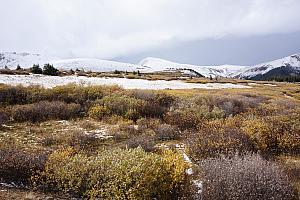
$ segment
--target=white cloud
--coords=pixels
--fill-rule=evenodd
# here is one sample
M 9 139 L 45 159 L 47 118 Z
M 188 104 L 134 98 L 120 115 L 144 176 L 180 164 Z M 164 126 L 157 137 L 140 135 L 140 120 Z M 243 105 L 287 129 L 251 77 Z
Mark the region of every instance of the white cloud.
M 210 38 L 217 38 L 229 35 L 242 36 L 290 32 L 300 30 L 300 0 L 294 0 L 174 0 L 55 0 L 0 0 L 1 9 L 0 14 L 1 19 L 0 46 L 0 51 L 26 51 L 46 53 L 65 57 L 74 56 L 108 58 L 136 53 L 155 48 L 159 48 L 172 41 L 181 41 L 198 40 Z

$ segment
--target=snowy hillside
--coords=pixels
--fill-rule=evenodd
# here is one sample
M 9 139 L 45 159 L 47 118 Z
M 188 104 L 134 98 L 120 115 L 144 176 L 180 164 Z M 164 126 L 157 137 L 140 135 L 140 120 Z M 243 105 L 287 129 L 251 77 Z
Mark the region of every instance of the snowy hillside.
M 196 74 L 208 77 L 213 76 L 235 78 L 251 79 L 259 76 L 262 80 L 265 74 L 268 76 L 276 74 L 276 77 L 282 73 L 285 75 L 294 74 L 300 74 L 300 54 L 296 54 L 280 59 L 273 61 L 252 66 L 223 65 L 217 66 L 200 66 L 188 64 L 181 64 L 157 58 L 148 57 L 144 59 L 137 64 L 133 64 L 97 59 L 84 58 L 66 59 L 61 59 L 38 54 L 20 53 L 0 53 L 0 68 L 4 68 L 6 66 L 13 69 L 19 65 L 23 68 L 27 68 L 32 67 L 33 64 L 39 64 L 42 66 L 47 63 L 53 64 L 55 68 L 68 70 L 71 69 L 84 69 L 85 71 L 106 72 L 117 70 L 124 71 L 135 71 L 140 70 L 141 72 L 148 73 L 162 71 L 167 71 L 180 70 L 186 73 Z M 280 68 L 285 67 L 284 70 Z
M 138 64 L 144 67 L 145 71 L 145 72 L 158 71 L 179 70 L 188 69 L 193 70 L 206 77 L 213 76 L 211 77 L 217 76 L 226 77 L 230 77 L 241 71 L 241 70 L 246 68 L 246 66 L 225 65 L 217 66 L 200 66 L 188 64 L 180 64 L 157 58 L 153 58 L 149 57 L 149 58 L 144 59 Z
M 84 69 L 85 71 L 104 72 L 108 72 L 116 70 L 125 71 L 136 71 L 138 67 L 139 66 L 133 65 L 135 64 L 124 63 L 112 61 L 96 59 L 78 58 L 76 59 L 70 59 L 54 61 L 52 64 L 53 64 L 55 68 L 67 70 L 73 69 L 73 70 L 77 68 L 80 69 Z
M 289 67 L 291 71 L 300 71 L 300 54 L 295 54 L 284 58 L 260 64 L 250 67 L 236 75 L 239 78 L 251 78 L 260 75 L 260 76 L 265 74 L 277 68 L 285 67 Z
M 75 70 L 76 68 L 81 69 L 88 71 L 104 72 L 117 70 L 128 71 L 133 71 L 137 70 L 138 66 L 133 64 L 97 59 L 82 58 L 70 59 L 61 59 L 52 57 L 48 57 L 43 55 L 38 54 L 20 53 L 0 53 L 0 68 L 4 68 L 6 66 L 12 69 L 16 68 L 18 64 L 23 68 L 30 68 L 34 64 L 38 64 L 42 66 L 47 63 L 53 64 L 55 68 L 67 70 L 71 69 Z
M 11 52 L 7 52 L 3 53 L 0 53 L 0 68 L 2 68 L 6 66 L 10 68 L 16 68 L 18 64 L 24 68 L 27 68 L 32 67 L 33 64 L 41 64 L 50 63 L 56 60 L 58 60 L 58 58 L 52 57 L 47 56 L 38 54 L 22 53 Z

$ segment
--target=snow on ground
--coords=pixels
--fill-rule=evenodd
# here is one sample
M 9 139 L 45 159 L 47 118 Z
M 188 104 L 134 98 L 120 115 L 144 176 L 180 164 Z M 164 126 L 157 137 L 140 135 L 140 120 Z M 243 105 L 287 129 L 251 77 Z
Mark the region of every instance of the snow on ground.
M 179 80 L 169 81 L 161 80 L 151 81 L 140 79 L 113 78 L 86 77 L 82 76 L 67 76 L 61 77 L 55 76 L 33 75 L 8 75 L 0 74 L 0 83 L 12 85 L 21 85 L 25 86 L 36 85 L 40 85 L 49 88 L 57 86 L 64 85 L 72 83 L 86 85 L 118 85 L 126 89 L 149 89 L 153 90 L 168 89 L 216 89 L 239 88 L 251 88 L 250 86 L 240 85 L 241 84 L 221 83 L 208 83 L 206 84 L 188 83 Z

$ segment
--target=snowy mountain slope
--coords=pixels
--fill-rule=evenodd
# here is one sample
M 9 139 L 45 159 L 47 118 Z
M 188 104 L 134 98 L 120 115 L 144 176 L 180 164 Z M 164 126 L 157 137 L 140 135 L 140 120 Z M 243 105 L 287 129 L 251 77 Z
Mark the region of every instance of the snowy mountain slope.
M 6 66 L 13 69 L 19 65 L 23 68 L 30 68 L 34 64 L 38 64 L 42 66 L 47 63 L 53 64 L 55 68 L 67 70 L 71 69 L 75 70 L 76 68 L 83 69 L 87 71 L 104 72 L 117 70 L 128 71 L 133 71 L 137 70 L 138 66 L 133 64 L 97 59 L 82 58 L 70 59 L 61 59 L 53 57 L 50 57 L 38 54 L 21 53 L 17 53 L 13 52 L 14 53 L 0 53 L 0 68 L 4 68 Z
M 18 64 L 24 68 L 27 68 L 32 67 L 33 64 L 44 64 L 48 62 L 53 62 L 54 60 L 58 60 L 58 58 L 52 57 L 47 56 L 38 54 L 22 53 L 10 52 L 6 52 L 4 53 L 0 53 L 0 68 L 2 68 L 6 66 L 12 68 L 16 68 Z
M 125 71 L 136 71 L 138 67 L 137 65 L 112 61 L 96 59 L 80 58 L 76 58 L 78 59 L 70 59 L 60 60 L 52 62 L 53 66 L 59 69 L 69 70 L 72 69 L 74 70 L 78 68 L 79 69 L 84 69 L 85 71 L 102 72 L 108 72 L 116 70 Z
M 145 70 L 144 72 L 160 71 L 177 70 L 189 69 L 193 70 L 206 77 L 212 76 L 213 77 L 217 76 L 226 77 L 231 77 L 238 73 L 242 70 L 248 67 L 246 66 L 227 65 L 215 66 L 199 66 L 188 64 L 180 64 L 157 58 L 153 58 L 149 57 L 149 58 L 144 59 L 138 64 L 142 66 L 143 66 Z
M 242 70 L 240 73 L 236 74 L 236 77 L 239 78 L 246 78 L 248 79 L 253 78 L 257 76 L 261 76 L 270 72 L 273 70 L 284 67 L 288 67 L 292 74 L 293 71 L 297 72 L 300 71 L 300 53 L 285 57 L 281 59 L 275 60 L 273 61 L 260 64 L 250 67 L 245 70 Z
M 87 71 L 105 72 L 117 70 L 124 71 L 135 71 L 140 70 L 141 72 L 148 73 L 162 71 L 169 71 L 180 70 L 186 73 L 190 72 L 192 74 L 198 73 L 200 75 L 207 77 L 212 76 L 248 79 L 255 79 L 255 77 L 259 77 L 264 80 L 264 76 L 276 75 L 277 76 L 282 74 L 287 75 L 294 74 L 298 75 L 300 72 L 300 54 L 296 54 L 280 59 L 252 66 L 225 65 L 215 66 L 200 66 L 188 64 L 181 64 L 157 58 L 148 57 L 136 64 L 125 63 L 105 60 L 85 58 L 63 59 L 36 54 L 22 53 L 0 53 L 0 68 L 4 68 L 6 66 L 12 69 L 17 67 L 18 64 L 23 68 L 27 68 L 32 67 L 33 64 L 39 64 L 42 66 L 47 63 L 53 64 L 55 68 L 68 70 L 71 69 L 83 69 Z

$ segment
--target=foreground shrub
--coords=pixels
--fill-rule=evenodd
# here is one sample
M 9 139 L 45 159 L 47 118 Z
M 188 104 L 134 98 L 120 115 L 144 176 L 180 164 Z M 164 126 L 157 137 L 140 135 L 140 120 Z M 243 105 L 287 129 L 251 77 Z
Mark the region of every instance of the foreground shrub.
M 299 153 L 300 145 L 300 113 L 290 113 L 289 115 L 269 116 L 263 117 L 265 118 L 258 117 L 245 121 L 243 125 L 243 130 L 248 134 L 251 139 L 256 145 L 261 152 L 272 153 L 288 152 L 289 153 Z
M 11 112 L 11 116 L 15 122 L 22 122 L 29 121 L 34 123 L 52 119 L 61 119 L 65 120 L 77 117 L 80 115 L 80 105 L 78 104 L 70 103 L 72 104 L 67 104 L 63 102 L 56 101 L 52 102 L 45 101 L 37 103 L 24 105 L 17 105 L 12 107 Z
M 71 149 L 61 151 L 57 151 L 50 155 L 46 165 L 45 169 L 39 176 L 35 177 L 35 183 L 40 186 L 50 189 L 56 189 L 82 196 L 91 198 L 110 199 L 151 199 L 155 198 L 164 199 L 170 199 L 173 191 L 184 181 L 184 172 L 186 165 L 181 156 L 169 152 L 161 156 L 151 153 L 145 153 L 141 148 L 129 150 L 114 149 L 116 150 L 105 150 L 94 156 L 87 156 L 83 154 L 77 154 Z
M 187 142 L 189 145 L 190 154 L 194 160 L 198 160 L 203 158 L 212 157 L 216 157 L 224 155 L 228 156 L 232 156 L 236 154 L 244 154 L 244 153 L 256 151 L 255 146 L 247 135 L 240 129 L 236 123 L 240 119 L 229 119 L 225 120 L 218 120 L 212 121 L 206 124 L 199 130 L 187 136 Z
M 204 200 L 212 200 L 210 199 L 219 200 L 251 200 L 255 199 L 264 200 L 279 200 L 283 199 L 288 200 L 294 199 L 293 189 L 287 176 L 280 166 L 273 162 L 265 160 L 258 155 L 247 155 L 244 157 L 240 157 L 236 156 L 232 158 L 222 158 L 206 159 L 199 163 L 203 174 L 201 178 L 203 182 L 203 190 L 202 195 Z
M 6 148 L 1 147 L 0 152 L 0 180 L 17 182 L 22 183 L 27 183 L 30 181 L 30 177 L 39 171 L 42 170 L 46 161 L 47 157 L 46 153 L 40 152 L 29 152 L 22 149 L 14 148 L 14 149 L 6 147 Z

